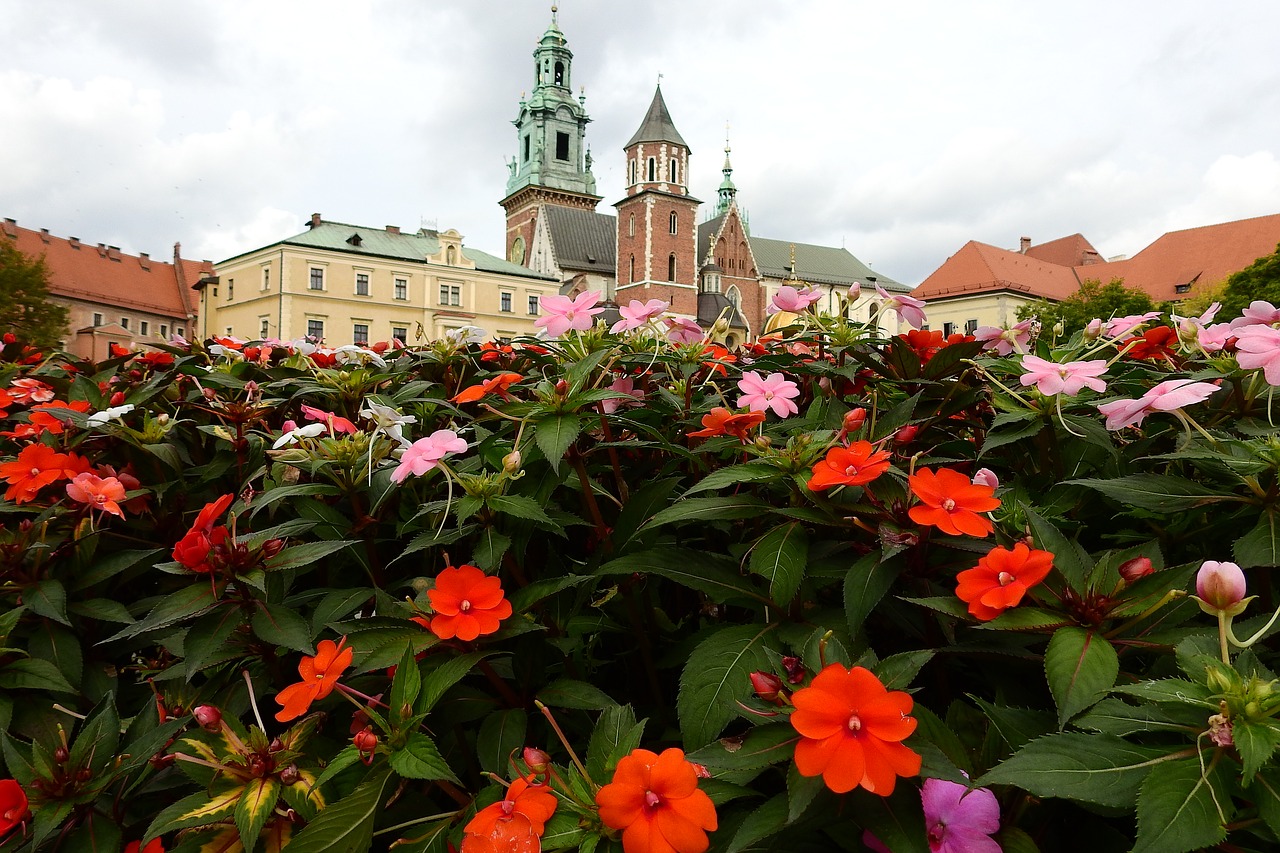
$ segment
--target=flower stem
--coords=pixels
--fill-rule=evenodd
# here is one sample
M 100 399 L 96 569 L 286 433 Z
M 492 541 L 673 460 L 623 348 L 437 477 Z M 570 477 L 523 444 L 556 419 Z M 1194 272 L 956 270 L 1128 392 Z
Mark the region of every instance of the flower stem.
M 572 761 L 589 785 L 596 786 L 576 752 L 570 744 L 548 707 L 539 700 L 535 699 L 534 704 L 550 724 L 562 744 L 566 749 Z

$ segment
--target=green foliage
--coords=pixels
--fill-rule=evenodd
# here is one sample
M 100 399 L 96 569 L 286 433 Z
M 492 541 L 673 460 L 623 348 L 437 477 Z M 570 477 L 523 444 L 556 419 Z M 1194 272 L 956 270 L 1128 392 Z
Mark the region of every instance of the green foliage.
M 48 272 L 43 258 L 31 258 L 22 253 L 7 236 L 0 235 L 0 327 L 35 346 L 50 346 L 65 338 L 68 321 L 68 308 L 50 299 Z
M 1280 244 L 1275 251 L 1255 260 L 1252 264 L 1228 277 L 1218 298 L 1222 304 L 1220 314 L 1225 317 L 1238 315 L 1254 301 L 1264 301 L 1280 305 Z
M 1046 331 L 1051 330 L 1057 323 L 1062 322 L 1065 337 L 1083 329 L 1094 318 L 1106 319 L 1117 317 L 1140 314 L 1154 310 L 1155 305 L 1149 295 L 1142 291 L 1126 287 L 1121 279 L 1114 279 L 1105 285 L 1096 280 L 1085 280 L 1074 294 L 1059 302 L 1053 303 L 1040 301 L 1021 306 L 1017 314 L 1019 320 L 1038 318 Z

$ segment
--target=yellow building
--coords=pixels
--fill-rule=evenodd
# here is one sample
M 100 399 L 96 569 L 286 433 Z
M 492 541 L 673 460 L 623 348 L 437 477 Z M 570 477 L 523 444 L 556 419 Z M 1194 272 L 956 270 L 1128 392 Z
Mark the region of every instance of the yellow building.
M 196 286 L 200 293 L 200 336 L 227 335 L 247 339 L 318 337 L 333 345 L 399 340 L 439 339 L 454 330 L 473 325 L 498 338 L 535 333 L 539 296 L 558 294 L 559 280 L 465 246 L 457 230 L 404 232 L 394 226 L 378 229 L 327 221 L 315 214 L 304 233 L 215 264 L 216 276 Z

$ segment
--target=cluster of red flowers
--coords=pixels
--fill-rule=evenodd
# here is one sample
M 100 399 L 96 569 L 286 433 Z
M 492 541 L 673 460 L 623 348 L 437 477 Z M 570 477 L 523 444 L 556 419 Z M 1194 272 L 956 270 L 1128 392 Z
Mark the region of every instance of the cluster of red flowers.
M 921 364 L 925 364 L 944 348 L 951 345 L 975 341 L 975 337 L 971 335 L 955 334 L 945 337 L 942 331 L 932 330 L 912 330 L 897 336 L 897 340 L 901 341 L 916 354 Z
M 229 530 L 223 524 L 215 527 L 215 523 L 229 507 L 234 499 L 234 495 L 228 494 L 202 508 L 190 530 L 174 547 L 172 554 L 173 559 L 193 571 L 200 573 L 209 573 L 213 567 L 209 561 L 209 555 L 214 547 L 224 544 L 230 536 Z

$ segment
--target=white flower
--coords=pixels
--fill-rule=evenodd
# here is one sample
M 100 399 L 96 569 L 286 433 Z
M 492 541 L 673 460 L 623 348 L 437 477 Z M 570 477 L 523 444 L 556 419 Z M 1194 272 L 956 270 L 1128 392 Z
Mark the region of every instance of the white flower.
M 117 407 L 111 407 L 99 412 L 90 415 L 87 420 L 88 426 L 95 427 L 104 425 L 111 420 L 118 420 L 124 415 L 134 410 L 134 404 L 125 404 Z
M 445 337 L 452 342 L 460 344 L 481 343 L 485 342 L 489 337 L 488 333 L 482 328 L 472 325 L 468 325 L 455 329 L 450 329 L 445 331 Z
M 296 427 L 282 434 L 272 445 L 272 449 L 278 449 L 296 442 L 303 438 L 310 438 L 324 434 L 327 430 L 327 426 L 323 423 L 313 423 L 300 427 Z
M 361 409 L 359 413 L 363 418 L 373 421 L 375 426 L 375 435 L 381 431 L 403 446 L 408 445 L 409 441 L 403 437 L 403 425 L 418 423 L 416 417 L 412 415 L 404 415 L 394 408 L 371 402 L 366 402 L 365 407 Z
M 386 361 L 376 353 L 371 350 L 353 344 L 338 347 L 334 350 L 335 358 L 339 364 L 373 364 L 378 367 L 386 367 Z

